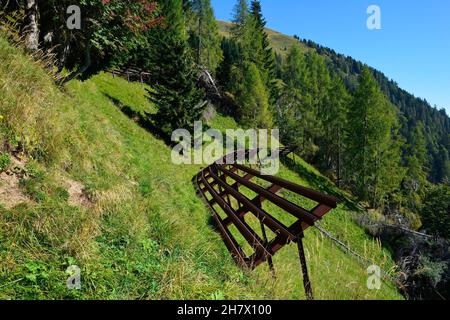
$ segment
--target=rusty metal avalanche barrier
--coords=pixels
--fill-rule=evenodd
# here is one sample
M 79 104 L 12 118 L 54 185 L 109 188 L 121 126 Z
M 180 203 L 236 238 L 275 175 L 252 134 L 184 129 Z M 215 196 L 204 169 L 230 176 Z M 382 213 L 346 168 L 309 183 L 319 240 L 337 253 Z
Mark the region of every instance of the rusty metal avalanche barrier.
M 281 249 L 292 242 L 297 244 L 305 292 L 308 299 L 313 299 L 313 291 L 310 283 L 303 244 L 304 232 L 318 221 L 326 214 L 337 206 L 338 200 L 331 196 L 326 195 L 275 176 L 261 174 L 261 171 L 244 164 L 236 164 L 237 151 L 233 155 L 229 155 L 202 170 L 194 179 L 200 194 L 203 198 L 213 217 L 226 246 L 234 259 L 239 266 L 252 270 L 267 261 L 271 272 L 275 272 L 272 257 Z M 285 190 L 295 195 L 306 198 L 313 202 L 316 206 L 309 210 L 298 205 L 279 195 L 280 190 Z M 283 223 L 262 206 L 265 200 L 282 209 L 290 218 L 290 225 Z M 241 246 L 229 229 L 237 230 L 248 245 Z M 290 153 L 289 148 L 280 149 L 280 154 L 286 156 Z M 257 196 L 248 197 L 249 192 Z M 249 222 L 253 218 L 253 229 Z M 260 234 L 254 229 L 260 228 Z M 231 157 L 233 161 L 227 162 Z M 247 150 L 246 155 L 251 151 Z

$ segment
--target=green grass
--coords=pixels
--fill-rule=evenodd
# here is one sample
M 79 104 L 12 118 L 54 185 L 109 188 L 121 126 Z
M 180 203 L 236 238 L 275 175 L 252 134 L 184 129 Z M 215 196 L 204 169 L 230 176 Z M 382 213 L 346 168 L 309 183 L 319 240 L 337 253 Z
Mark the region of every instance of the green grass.
M 311 50 L 292 36 L 288 36 L 274 30 L 266 28 L 266 33 L 268 34 L 271 44 L 271 45 L 275 52 L 282 56 L 286 56 L 292 46 L 298 46 L 302 52 L 306 51 Z M 218 20 L 219 34 L 225 37 L 230 37 L 230 32 L 231 24 L 230 22 L 222 21 Z
M 264 265 L 251 274 L 236 267 L 221 239 L 210 224 L 210 214 L 195 193 L 191 180 L 201 166 L 178 166 L 171 163 L 171 149 L 123 113 L 124 106 L 137 112 L 155 110 L 146 98 L 145 88 L 103 73 L 85 82 L 73 81 L 62 92 L 55 87 L 40 65 L 0 38 L 0 116 L 0 138 L 14 146 L 23 145 L 28 158 L 27 169 L 29 176 L 21 180 L 22 191 L 32 200 L 8 210 L 0 206 L 0 299 L 299 299 L 304 298 L 295 246 L 289 246 L 275 257 L 277 279 L 273 280 Z M 305 242 L 313 286 L 318 299 L 402 299 L 391 283 L 385 282 L 380 291 L 367 290 L 365 267 L 343 252 L 313 229 L 307 231 Z M 388 253 L 381 248 L 354 223 L 349 209 L 343 204 L 324 219 L 323 225 L 357 250 L 386 268 L 394 265 Z M 305 185 L 324 185 L 325 178 L 302 161 L 296 171 L 282 167 L 280 176 Z M 88 206 L 69 205 L 66 179 L 77 181 L 85 185 L 85 195 L 93 202 Z M 81 268 L 82 290 L 74 291 L 66 289 L 67 267 L 74 264 Z M 218 115 L 210 125 L 222 130 L 238 126 L 232 119 Z M 324 191 L 341 192 L 330 185 Z

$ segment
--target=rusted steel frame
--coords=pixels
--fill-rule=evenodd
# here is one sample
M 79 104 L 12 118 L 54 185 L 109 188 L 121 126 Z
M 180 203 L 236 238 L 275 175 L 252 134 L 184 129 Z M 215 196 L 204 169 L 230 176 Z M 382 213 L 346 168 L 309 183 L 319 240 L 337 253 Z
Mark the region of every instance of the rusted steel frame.
M 266 232 L 264 223 L 261 221 L 260 220 L 260 224 L 262 235 L 263 235 L 264 245 L 267 246 L 269 242 L 268 239 Z M 273 275 L 275 276 L 275 271 L 272 256 L 270 255 L 266 257 L 268 262 L 269 268 Z
M 248 180 L 248 181 L 252 179 L 253 177 L 254 176 L 248 174 L 244 176 L 243 179 Z M 235 182 L 231 187 L 236 190 L 237 190 L 237 188 L 241 185 L 237 182 Z M 210 184 L 211 186 L 215 186 L 217 183 L 217 181 L 213 181 L 215 182 Z M 221 193 L 218 195 L 222 196 L 226 195 L 226 193 Z
M 216 176 L 218 180 L 217 180 L 227 191 L 233 197 L 243 205 L 246 209 L 250 211 L 261 221 L 270 228 L 273 232 L 277 234 L 281 234 L 288 238 L 292 239 L 296 237 L 296 235 L 289 231 L 287 227 L 271 215 L 256 205 L 248 198 L 242 194 L 220 179 Z M 239 216 L 235 213 L 236 217 Z M 213 176 L 215 174 L 211 173 Z
M 276 236 L 273 240 L 271 240 L 267 246 L 269 252 L 273 255 L 277 252 L 287 244 L 289 244 L 291 240 L 287 238 L 280 234 Z M 311 226 L 306 223 L 301 221 L 297 221 L 291 225 L 288 229 L 294 234 L 298 232 L 297 236 L 302 235 L 307 228 Z M 318 216 L 323 217 L 327 213 L 333 209 L 333 208 L 326 206 L 328 205 L 319 204 L 313 209 L 313 213 Z M 253 261 L 253 267 L 257 267 L 260 264 L 266 260 L 257 259 L 256 255 L 252 256 L 249 260 Z M 292 241 L 296 242 L 296 238 Z
M 294 239 L 290 239 L 282 235 L 278 235 L 265 246 L 272 256 L 273 256 L 281 249 L 292 242 L 297 242 L 298 237 Z M 262 256 L 255 252 L 249 259 L 252 263 L 251 268 L 254 269 L 262 263 L 266 261 L 266 258 Z M 305 230 L 311 226 L 301 221 L 297 221 L 288 229 L 295 234 L 299 230 Z
M 222 186 L 223 195 L 220 196 L 225 197 L 226 197 L 227 202 L 230 206 L 231 207 L 232 205 L 229 193 L 227 193 L 225 189 L 224 190 Z M 222 179 L 224 181 L 228 180 L 227 179 L 227 177 L 225 173 L 223 173 L 223 175 L 219 178 Z
M 303 242 L 303 234 L 302 236 L 298 238 L 297 243 L 301 268 L 301 270 L 303 277 L 303 283 L 305 291 L 307 298 L 307 300 L 314 300 L 313 293 L 310 280 L 309 278 L 308 271 L 304 249 Z
M 218 179 L 223 179 L 225 182 L 226 180 L 226 174 L 222 172 L 222 176 L 219 176 L 219 174 L 216 170 L 217 179 L 216 179 L 213 177 L 214 184 L 218 186 L 218 195 L 223 199 L 224 199 L 231 209 L 234 211 L 229 195 L 223 187 L 219 184 L 218 183 Z M 212 171 L 212 167 L 210 167 L 209 166 L 208 171 L 211 177 Z M 210 185 L 211 187 L 211 182 Z
M 248 181 L 243 180 L 241 177 L 219 166 L 217 166 L 220 171 L 227 173 L 228 177 L 229 176 L 243 185 L 260 195 L 264 197 L 269 201 L 275 204 L 281 208 L 285 210 L 299 219 L 305 220 L 308 223 L 312 225 L 319 219 L 310 212 L 303 208 L 275 194 L 270 192 L 258 185 Z
M 214 219 L 215 220 L 222 238 L 224 240 L 225 244 L 232 255 L 233 259 L 235 260 L 237 264 L 243 267 L 248 267 L 247 259 L 245 258 L 245 254 L 230 231 L 223 225 L 222 220 L 216 210 L 208 203 L 205 203 L 210 210 Z M 200 177 L 200 173 L 197 177 L 197 184 L 200 188 L 201 175 Z M 202 192 L 202 196 L 205 202 L 208 202 L 206 197 Z
M 250 174 L 246 174 L 244 178 L 245 178 L 249 180 L 253 178 L 254 176 Z M 230 171 L 237 172 L 239 169 L 235 167 L 231 166 Z M 210 183 L 211 186 L 215 186 L 217 182 L 215 181 L 214 181 Z M 204 176 L 208 179 L 210 178 L 209 173 L 207 172 L 205 173 L 208 175 Z M 202 190 L 202 192 L 206 192 L 206 190 Z
M 297 238 L 293 239 L 288 238 L 280 234 L 278 235 L 268 243 L 266 247 L 273 257 L 280 249 L 282 249 L 286 245 L 288 245 L 291 241 L 296 242 L 299 236 L 298 232 L 299 228 L 301 230 L 300 235 L 310 226 L 306 223 L 301 221 L 297 221 L 288 228 L 292 233 L 296 234 Z M 258 256 L 255 252 L 255 254 L 248 258 L 253 262 L 252 268 L 255 268 L 265 261 L 264 257 Z
M 325 204 L 319 204 L 311 211 L 313 212 L 315 216 L 319 217 L 320 219 L 330 211 L 334 208 L 336 208 L 337 204 L 334 205 L 334 207 L 331 207 Z
M 280 186 L 288 190 L 320 203 L 325 204 L 335 209 L 338 199 L 334 197 L 323 194 L 311 189 L 303 187 L 284 179 L 273 176 L 263 175 L 258 171 L 239 164 L 234 165 L 243 172 L 249 173 L 259 178 L 272 183 Z
M 260 221 L 260 226 L 263 237 L 265 247 L 266 246 L 267 246 L 269 241 L 267 235 L 264 223 L 261 219 Z M 272 273 L 274 277 L 275 275 L 275 271 L 273 263 L 272 256 L 269 255 L 267 258 L 268 263 L 269 267 L 269 269 Z M 262 203 L 261 198 L 259 198 L 257 204 L 258 208 L 262 209 Z
M 245 206 L 241 208 L 236 212 L 239 217 L 243 217 L 248 213 L 251 211 L 246 208 Z M 259 195 L 252 199 L 251 202 L 256 205 L 259 203 L 261 203 L 266 200 L 265 198 L 260 195 Z M 273 185 L 267 189 L 265 189 L 273 193 L 276 193 L 282 189 L 282 188 L 276 185 Z M 229 225 L 231 222 L 232 221 L 227 218 L 223 220 L 224 225 Z
M 311 226 L 313 226 L 303 221 L 300 220 L 294 223 L 288 228 L 290 232 L 296 234 L 297 237 L 299 237 L 303 234 L 305 230 Z M 332 210 L 332 208 L 325 205 L 319 204 L 314 210 L 313 208 L 313 213 L 318 216 L 322 217 L 331 210 Z M 287 239 L 282 237 L 280 234 L 278 239 L 276 238 L 272 241 L 271 245 L 273 245 L 273 248 L 269 245 L 269 250 L 273 254 L 272 249 L 276 247 L 276 244 L 285 243 L 289 240 Z M 295 242 L 296 240 L 297 239 L 292 240 Z
M 252 248 L 255 248 L 256 250 L 261 252 L 264 256 L 269 255 L 269 253 L 266 249 L 263 244 L 263 240 L 259 238 L 259 236 L 249 227 L 247 223 L 238 218 L 234 211 L 217 193 L 207 182 L 202 176 L 203 182 L 208 189 L 210 193 L 215 199 L 217 203 L 228 216 L 232 219 L 234 224 Z M 214 175 L 210 170 L 210 174 L 214 176 Z
M 220 222 L 220 218 L 216 212 L 213 216 L 218 226 L 221 235 L 228 249 L 231 253 L 233 257 L 237 264 L 243 267 L 247 267 L 248 265 L 248 260 L 244 257 L 246 256 L 242 249 L 239 245 L 234 237 L 228 229 Z

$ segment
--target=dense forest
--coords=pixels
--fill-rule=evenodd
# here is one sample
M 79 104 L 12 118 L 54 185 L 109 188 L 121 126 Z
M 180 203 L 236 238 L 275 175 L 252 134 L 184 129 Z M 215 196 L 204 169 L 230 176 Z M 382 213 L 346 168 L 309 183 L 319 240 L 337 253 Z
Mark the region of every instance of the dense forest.
M 402 89 L 398 85 L 394 80 L 390 80 L 381 72 L 375 69 L 370 68 L 382 91 L 389 99 L 400 111 L 401 133 L 406 141 L 412 141 L 411 133 L 414 132 L 414 128 L 420 121 L 424 126 L 424 133 L 426 141 L 427 151 L 427 160 L 428 176 L 431 181 L 437 183 L 442 182 L 450 177 L 450 164 L 449 160 L 450 148 L 449 138 L 450 126 L 450 119 L 444 109 L 439 110 L 435 107 L 433 107 L 425 100 L 416 97 Z M 364 67 L 363 63 L 355 60 L 351 57 L 336 53 L 333 49 L 327 48 L 319 45 L 310 40 L 301 40 L 304 45 L 315 50 L 324 57 L 329 68 L 333 72 L 339 75 L 344 81 L 348 90 L 352 92 L 357 88 L 357 79 Z
M 296 149 L 297 153 L 335 182 L 337 186 L 352 193 L 365 209 L 375 209 L 390 219 L 401 222 L 402 226 L 445 239 L 450 238 L 449 216 L 450 140 L 450 120 L 444 111 L 439 111 L 398 87 L 396 83 L 368 66 L 309 41 L 302 42 L 314 50 L 304 52 L 294 45 L 283 58 L 275 53 L 265 30 L 266 25 L 260 1 L 238 0 L 235 7 L 230 37 L 221 37 L 210 1 L 206 0 L 120 1 L 92 0 L 84 1 L 81 29 L 65 29 L 66 8 L 74 1 L 28 1 L 9 1 L 3 10 L 12 17 L 22 14 L 26 19 L 19 27 L 25 35 L 28 50 L 50 52 L 57 65 L 58 83 L 62 85 L 76 78 L 87 79 L 101 70 L 138 65 L 150 73 L 148 99 L 158 107 L 158 113 L 147 115 L 154 127 L 159 129 L 161 135 L 170 137 L 171 132 L 178 128 L 192 129 L 194 121 L 201 118 L 207 105 L 205 88 L 198 84 L 199 75 L 206 70 L 216 80 L 221 92 L 221 98 L 212 102 L 218 111 L 233 115 L 243 128 L 279 128 L 282 143 Z M 424 252 L 427 259 L 445 261 L 443 257 L 436 257 Z M 440 282 L 449 281 L 443 277 Z

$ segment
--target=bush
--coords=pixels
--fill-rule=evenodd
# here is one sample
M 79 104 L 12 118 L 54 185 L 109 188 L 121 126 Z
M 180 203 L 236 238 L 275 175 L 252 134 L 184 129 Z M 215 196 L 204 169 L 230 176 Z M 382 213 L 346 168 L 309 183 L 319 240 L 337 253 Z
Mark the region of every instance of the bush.
M 11 161 L 10 157 L 8 153 L 0 153 L 0 172 L 1 172 L 5 171 L 8 167 L 10 165 Z
M 440 185 L 431 189 L 431 190 L 427 195 L 424 201 L 421 213 L 424 229 L 432 234 L 446 239 L 450 239 L 450 186 L 446 185 Z

